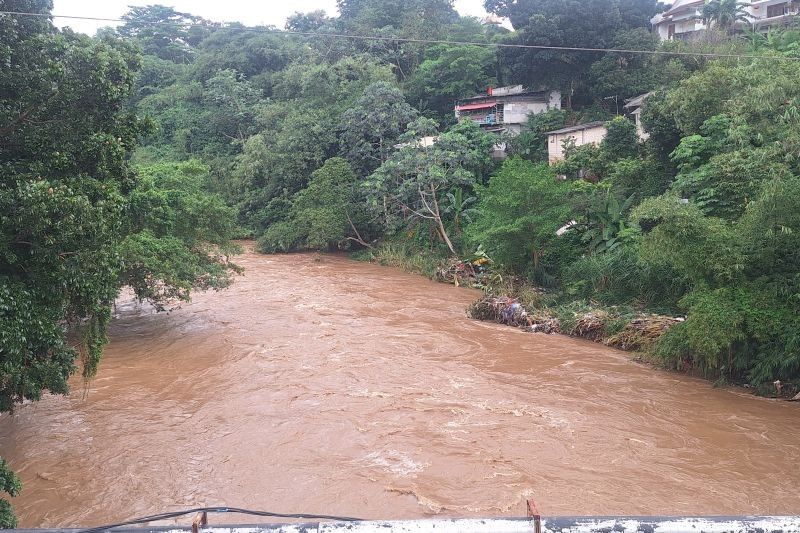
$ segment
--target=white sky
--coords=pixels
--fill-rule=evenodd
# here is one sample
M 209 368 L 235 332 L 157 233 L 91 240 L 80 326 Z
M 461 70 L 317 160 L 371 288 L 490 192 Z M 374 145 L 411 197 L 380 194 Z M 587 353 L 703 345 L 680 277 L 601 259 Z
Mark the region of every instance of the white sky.
M 296 12 L 305 12 L 323 9 L 331 16 L 337 13 L 335 0 L 164 0 L 54 0 L 53 14 L 105 18 L 120 18 L 127 10 L 127 6 L 132 5 L 140 6 L 158 4 L 170 6 L 178 11 L 191 13 L 213 21 L 226 22 L 240 22 L 248 26 L 259 25 L 273 25 L 283 29 L 286 18 Z M 56 18 L 54 21 L 57 26 L 69 26 L 77 31 L 93 34 L 97 28 L 112 24 L 104 22 Z M 481 17 L 486 15 L 482 0 L 455 0 L 455 6 L 460 14 Z

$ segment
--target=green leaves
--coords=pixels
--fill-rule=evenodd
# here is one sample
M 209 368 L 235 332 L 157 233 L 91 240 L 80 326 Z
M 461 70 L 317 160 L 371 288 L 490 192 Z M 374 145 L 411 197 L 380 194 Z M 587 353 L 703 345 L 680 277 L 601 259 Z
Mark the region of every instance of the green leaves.
M 195 160 L 182 163 L 165 163 L 139 168 L 140 182 L 129 196 L 127 234 L 119 248 L 121 269 L 118 284 L 132 286 L 138 298 L 149 301 L 161 309 L 168 301 L 176 299 L 189 300 L 191 290 L 221 289 L 229 286 L 232 281 L 231 274 L 240 270 L 228 257 L 236 250 L 228 244 L 236 231 L 234 210 L 226 206 L 221 198 L 203 191 L 208 179 L 208 167 Z
M 388 159 L 389 155 L 394 149 L 399 137 L 403 132 L 407 124 L 416 118 L 418 112 L 406 102 L 401 91 L 393 85 L 386 82 L 376 82 L 365 89 L 363 94 L 353 107 L 343 113 L 339 122 L 340 135 L 339 140 L 341 154 L 350 161 L 355 171 L 364 176 L 368 175 Z
M 497 56 L 492 48 L 480 46 L 458 46 L 438 45 L 427 48 L 426 58 L 406 81 L 405 86 L 410 101 L 422 110 L 439 120 L 448 122 L 453 120 L 453 102 L 457 99 L 483 93 L 487 87 L 496 85 L 497 81 L 493 73 L 497 71 Z
M 440 204 L 446 193 L 455 187 L 469 189 L 477 183 L 478 179 L 491 164 L 492 138 L 471 121 L 459 123 L 440 135 L 437 134 L 437 125 L 432 119 L 420 118 L 408 124 L 407 132 L 400 138 L 399 149 L 364 182 L 368 202 L 374 211 L 381 215 L 387 228 L 395 224 L 406 224 L 410 221 L 430 221 L 451 253 L 455 254 L 455 248 L 445 226 L 445 212 Z
M 536 165 L 518 158 L 512 158 L 505 161 L 498 173 L 489 180 L 488 186 L 478 188 L 477 218 L 467 229 L 468 240 L 475 245 L 482 245 L 489 255 L 500 263 L 519 272 L 529 270 L 539 277 L 543 272 L 556 273 L 559 266 L 550 261 L 549 254 L 557 239 L 556 231 L 570 221 L 571 214 L 568 199 L 570 185 L 556 178 L 553 172 L 545 165 Z
M 22 487 L 21 481 L 10 469 L 7 462 L 0 458 L 0 492 L 4 492 L 13 497 L 18 495 Z M 10 505 L 7 501 L 0 499 L 0 529 L 9 529 L 16 528 L 18 524 Z

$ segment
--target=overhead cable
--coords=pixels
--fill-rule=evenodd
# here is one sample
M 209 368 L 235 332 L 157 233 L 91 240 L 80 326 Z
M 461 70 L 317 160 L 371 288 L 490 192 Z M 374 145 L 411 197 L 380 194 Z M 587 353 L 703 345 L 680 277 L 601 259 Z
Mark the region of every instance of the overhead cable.
M 776 61 L 799 61 L 800 57 L 776 56 L 749 54 L 678 51 L 629 49 L 621 48 L 535 45 L 508 43 L 490 43 L 484 42 L 385 36 L 287 30 L 265 27 L 239 27 L 221 26 L 217 27 L 198 23 L 186 23 L 163 21 L 153 21 L 146 24 L 154 26 L 183 27 L 196 27 L 221 30 L 228 29 L 268 34 L 311 37 L 421 44 L 439 44 L 457 46 L 475 46 L 497 48 L 524 49 L 546 51 L 601 53 L 615 53 L 688 57 L 771 60 Z M 126 23 L 125 19 L 39 13 L 8 11 L 0 11 L 0 15 L 69 19 L 117 23 Z

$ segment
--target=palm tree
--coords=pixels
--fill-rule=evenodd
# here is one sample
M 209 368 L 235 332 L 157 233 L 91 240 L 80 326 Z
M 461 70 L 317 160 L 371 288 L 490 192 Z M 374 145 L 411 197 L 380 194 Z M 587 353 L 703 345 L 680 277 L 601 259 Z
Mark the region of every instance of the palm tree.
M 700 14 L 698 18 L 702 19 L 703 23 L 710 27 L 714 27 L 726 31 L 731 31 L 737 22 L 741 22 L 750 23 L 750 15 L 746 9 L 751 4 L 735 0 L 707 0 L 700 10 Z

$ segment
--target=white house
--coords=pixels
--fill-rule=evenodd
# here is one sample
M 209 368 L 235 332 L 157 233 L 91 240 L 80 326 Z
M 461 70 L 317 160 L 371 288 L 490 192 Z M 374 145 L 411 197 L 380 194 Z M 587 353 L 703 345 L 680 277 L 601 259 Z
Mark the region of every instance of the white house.
M 548 160 L 550 164 L 565 159 L 564 148 L 564 143 L 571 138 L 576 146 L 580 146 L 588 144 L 600 144 L 607 134 L 607 130 L 605 126 L 605 122 L 599 121 L 588 123 L 564 128 L 548 132 Z
M 653 29 L 662 41 L 676 39 L 691 40 L 699 36 L 707 27 L 700 18 L 700 11 L 706 0 L 676 0 L 668 10 L 650 19 Z M 791 23 L 795 16 L 800 14 L 800 0 L 757 0 L 744 7 L 750 22 L 737 24 L 737 28 L 741 30 L 746 24 L 756 31 L 766 31 L 773 27 L 785 26 Z
M 689 40 L 700 31 L 706 29 L 706 27 L 699 18 L 700 13 L 700 9 L 706 0 L 676 0 L 672 6 L 664 12 L 655 16 L 651 20 L 653 30 L 659 37 L 662 41 L 676 39 Z
M 527 90 L 521 85 L 507 87 L 489 88 L 486 94 L 458 100 L 455 107 L 455 115 L 458 120 L 467 118 L 476 122 L 484 129 L 491 132 L 518 135 L 522 130 L 530 114 L 542 113 L 548 110 L 561 108 L 561 93 L 557 90 L 531 91 Z

